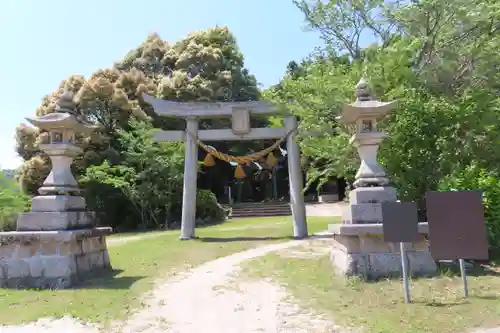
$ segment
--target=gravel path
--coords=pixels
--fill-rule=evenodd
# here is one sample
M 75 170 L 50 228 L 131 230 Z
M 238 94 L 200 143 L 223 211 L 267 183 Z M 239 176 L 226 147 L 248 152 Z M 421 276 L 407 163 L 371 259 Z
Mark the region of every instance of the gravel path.
M 306 204 L 306 216 L 342 216 L 342 212 L 343 208 L 347 205 L 345 202 L 339 202 L 335 203 L 310 203 Z
M 0 333 L 102 333 L 96 326 L 89 324 L 85 324 L 69 316 L 67 316 L 60 319 L 48 318 L 38 319 L 40 320 L 25 325 L 11 326 L 6 326 L 0 327 Z
M 125 333 L 158 333 L 162 332 L 173 333 L 193 333 L 197 332 L 216 333 L 310 333 L 337 332 L 337 328 L 330 322 L 316 315 L 303 311 L 295 305 L 284 301 L 287 296 L 284 290 L 269 281 L 264 281 L 253 283 L 240 283 L 235 290 L 221 287 L 233 281 L 232 277 L 238 270 L 238 266 L 244 261 L 256 258 L 271 252 L 295 246 L 308 241 L 302 240 L 264 246 L 238 253 L 212 261 L 181 275 L 157 288 L 149 297 L 148 306 L 133 316 L 117 331 Z

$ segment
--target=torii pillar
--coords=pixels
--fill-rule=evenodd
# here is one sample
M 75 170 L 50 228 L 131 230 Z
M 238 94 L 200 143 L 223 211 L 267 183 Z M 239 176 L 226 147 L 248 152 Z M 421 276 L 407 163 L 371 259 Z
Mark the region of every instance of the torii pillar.
M 182 217 L 181 220 L 181 234 L 180 239 L 185 240 L 190 239 L 195 237 L 196 202 L 197 187 L 198 155 L 198 146 L 196 141 L 190 135 L 186 135 L 185 154 L 184 176 L 183 185 Z M 188 117 L 186 120 L 186 133 L 197 133 L 198 129 L 198 119 L 194 117 Z
M 296 140 L 295 130 L 297 126 L 297 122 L 294 116 L 287 116 L 284 120 L 285 129 L 287 133 L 291 132 L 286 139 L 286 143 L 288 163 L 289 181 L 290 201 L 292 212 L 294 226 L 293 230 L 294 238 L 303 238 L 308 236 L 306 213 L 303 190 L 303 181 L 302 170 L 300 160 L 300 150 Z

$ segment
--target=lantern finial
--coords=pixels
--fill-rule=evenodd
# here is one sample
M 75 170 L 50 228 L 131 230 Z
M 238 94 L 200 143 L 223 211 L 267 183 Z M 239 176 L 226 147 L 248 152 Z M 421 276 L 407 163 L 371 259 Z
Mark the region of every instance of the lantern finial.
M 66 89 L 65 90 L 56 103 L 55 112 L 60 113 L 67 113 L 74 114 L 75 110 L 76 104 L 73 99 L 73 94 L 70 90 Z
M 356 98 L 358 101 L 369 101 L 373 99 L 372 93 L 369 85 L 366 79 L 362 78 L 358 83 L 356 86 L 355 90 Z

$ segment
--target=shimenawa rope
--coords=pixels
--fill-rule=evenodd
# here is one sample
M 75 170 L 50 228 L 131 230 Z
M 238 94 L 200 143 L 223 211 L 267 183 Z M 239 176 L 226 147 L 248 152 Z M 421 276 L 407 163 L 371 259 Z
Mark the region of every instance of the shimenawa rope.
M 240 164 L 244 164 L 256 161 L 267 155 L 276 149 L 287 137 L 293 133 L 296 129 L 295 128 L 288 132 L 285 136 L 276 141 L 274 144 L 263 150 L 255 153 L 243 156 L 235 156 L 220 152 L 213 148 L 208 146 L 191 133 L 187 132 L 190 137 L 197 142 L 197 144 L 209 154 L 216 158 L 226 162 L 232 162 Z

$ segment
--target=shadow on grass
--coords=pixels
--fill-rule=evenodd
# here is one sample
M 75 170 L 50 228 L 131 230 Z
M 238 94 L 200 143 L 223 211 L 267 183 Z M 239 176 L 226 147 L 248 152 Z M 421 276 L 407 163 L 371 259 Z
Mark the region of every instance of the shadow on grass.
M 79 275 L 76 281 L 68 287 L 60 288 L 54 285 L 58 283 L 53 279 L 41 279 L 35 287 L 31 278 L 21 278 L 1 286 L 5 289 L 30 290 L 68 290 L 91 289 L 102 289 L 117 290 L 128 289 L 136 282 L 146 277 L 147 276 L 117 276 L 123 272 L 122 270 L 99 269 Z
M 469 302 L 467 301 L 444 302 L 436 302 L 414 301 L 414 303 L 421 304 L 426 306 L 438 308 L 447 307 L 461 306 L 469 304 Z
M 217 243 L 237 242 L 240 241 L 259 241 L 280 240 L 291 240 L 294 238 L 287 236 L 285 237 L 199 237 L 198 240 L 202 242 Z
M 439 308 L 444 307 L 453 307 L 458 306 L 469 305 L 471 300 L 475 299 L 479 300 L 490 301 L 495 301 L 499 298 L 498 297 L 493 295 L 487 295 L 481 296 L 471 295 L 467 298 L 465 298 L 460 301 L 444 302 L 439 302 L 433 301 L 435 302 L 416 301 L 413 303 L 421 304 L 426 306 Z
M 458 262 L 437 262 L 438 270 L 437 275 L 430 275 L 426 274 L 422 275 L 412 275 L 411 280 L 416 282 L 420 280 L 432 279 L 433 278 L 442 276 L 451 277 L 460 277 L 461 275 L 459 264 Z M 476 262 L 471 266 L 467 262 L 466 273 L 468 277 L 495 276 L 495 277 L 500 276 L 500 269 L 494 266 L 490 266 L 490 264 Z M 366 279 L 359 277 L 352 277 L 348 279 L 350 284 L 354 286 L 361 284 L 377 284 L 384 281 L 401 281 L 402 277 L 399 273 L 395 273 L 389 276 L 377 277 L 370 277 Z M 484 299 L 489 299 L 490 296 L 477 296 L 477 298 L 487 297 Z
M 467 276 L 479 277 L 482 276 L 500 276 L 500 271 L 497 267 L 493 266 L 489 263 L 475 262 L 473 265 L 467 264 L 466 268 L 466 272 Z M 458 262 L 440 262 L 438 265 L 440 273 L 443 275 L 453 277 L 461 275 L 460 268 Z
M 69 289 L 116 289 L 114 290 L 128 289 L 136 282 L 146 277 L 144 276 L 117 276 L 124 271 L 116 269 L 110 270 L 103 269 L 98 271 L 87 274 L 81 277 L 79 282 Z
M 498 298 L 497 296 L 491 295 L 485 295 L 483 296 L 473 296 L 473 298 L 475 298 L 483 300 L 497 300 Z
M 317 233 L 319 234 L 312 234 L 309 236 L 307 237 L 310 239 L 332 239 L 333 237 L 332 235 L 327 233 L 323 234 Z
M 489 251 L 489 257 L 490 259 L 489 264 L 493 266 L 496 266 L 500 268 L 500 249 L 498 248 L 494 248 Z

